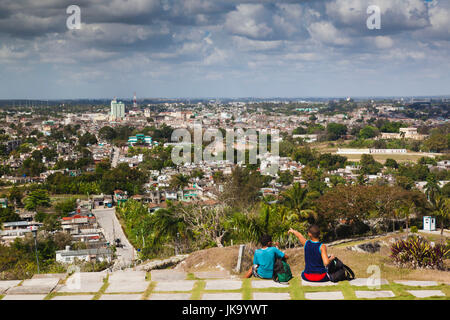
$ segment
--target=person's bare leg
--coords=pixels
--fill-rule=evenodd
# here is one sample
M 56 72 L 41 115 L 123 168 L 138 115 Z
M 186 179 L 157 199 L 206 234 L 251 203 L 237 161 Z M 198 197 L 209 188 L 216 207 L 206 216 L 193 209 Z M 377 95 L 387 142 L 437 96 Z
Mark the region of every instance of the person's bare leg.
M 253 267 L 250 267 L 250 268 L 245 275 L 244 278 L 250 278 L 252 275 Z

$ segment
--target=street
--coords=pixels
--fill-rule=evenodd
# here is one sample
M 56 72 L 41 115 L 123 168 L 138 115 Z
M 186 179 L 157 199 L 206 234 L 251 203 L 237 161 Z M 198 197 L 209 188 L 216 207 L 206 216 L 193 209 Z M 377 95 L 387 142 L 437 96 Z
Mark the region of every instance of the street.
M 117 166 L 120 154 L 120 149 L 118 147 L 114 147 L 112 153 L 113 153 L 112 155 L 112 159 L 111 164 L 112 168 L 115 168 Z
M 115 214 L 115 208 L 109 208 L 105 209 L 97 209 L 91 210 L 96 217 L 100 227 L 104 229 L 106 241 L 107 241 L 112 245 L 116 244 L 115 239 L 120 239 L 120 243 L 124 246 L 121 249 L 119 246 L 116 250 L 117 259 L 114 265 L 114 268 L 128 267 L 133 261 L 136 256 L 135 250 L 127 239 Z

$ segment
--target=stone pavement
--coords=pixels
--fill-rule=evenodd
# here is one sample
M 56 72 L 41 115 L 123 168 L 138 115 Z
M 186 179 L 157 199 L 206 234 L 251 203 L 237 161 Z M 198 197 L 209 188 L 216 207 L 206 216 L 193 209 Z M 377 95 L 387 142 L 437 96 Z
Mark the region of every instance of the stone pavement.
M 12 280 L 10 281 L 0 281 L 0 294 L 4 294 L 6 291 L 12 287 L 16 286 L 22 281 L 18 280 Z
M 42 278 L 38 279 L 28 279 L 23 281 L 21 285 L 15 286 L 7 290 L 7 295 L 35 294 L 43 294 L 45 295 L 51 292 L 57 285 L 59 281 L 59 278 Z
M 57 289 L 58 292 L 65 293 L 94 293 L 98 292 L 103 285 L 104 284 L 103 280 L 108 275 L 104 272 L 81 272 L 79 273 L 75 273 L 69 277 L 64 285 Z
M 144 292 L 147 288 L 149 286 L 149 282 L 145 280 L 146 278 L 146 273 L 143 271 L 118 271 L 111 273 L 108 280 L 109 284 L 105 292 L 108 293 L 133 292 Z
M 76 273 L 67 278 L 61 276 L 51 275 L 41 276 L 23 281 L 0 281 L 0 296 L 4 300 L 40 300 L 44 299 L 57 300 L 90 300 L 94 299 L 105 300 L 187 300 L 191 299 L 210 300 L 290 300 L 295 299 L 318 300 L 369 299 L 389 299 L 393 298 L 408 299 L 450 299 L 450 285 L 431 281 L 408 281 L 402 280 L 388 281 L 381 279 L 378 284 L 371 280 L 362 278 L 338 283 L 312 283 L 303 281 L 299 278 L 292 279 L 289 284 L 282 284 L 276 283 L 271 280 L 249 279 L 233 279 L 226 274 L 214 272 L 197 273 L 193 276 L 177 270 L 153 270 L 149 275 L 142 271 L 115 271 L 109 274 L 105 272 L 83 273 Z M 226 278 L 219 278 L 222 274 Z

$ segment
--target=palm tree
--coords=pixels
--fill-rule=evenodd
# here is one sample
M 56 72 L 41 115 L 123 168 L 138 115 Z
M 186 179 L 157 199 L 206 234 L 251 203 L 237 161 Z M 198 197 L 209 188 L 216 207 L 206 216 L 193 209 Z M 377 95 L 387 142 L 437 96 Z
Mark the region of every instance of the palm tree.
M 171 208 L 167 209 L 161 209 L 157 210 L 154 214 L 155 224 L 155 234 L 153 239 L 154 243 L 159 242 L 163 243 L 165 239 L 173 242 L 177 241 L 179 235 L 184 236 L 186 227 L 182 217 L 178 216 L 175 211 Z
M 297 221 L 301 217 L 305 218 L 313 216 L 315 220 L 317 220 L 317 216 L 316 212 L 309 208 L 308 198 L 308 194 L 309 190 L 306 188 L 302 188 L 299 183 L 295 183 L 291 188 L 285 191 L 282 195 L 283 199 L 282 204 L 291 210 L 295 216 L 295 217 L 291 215 L 290 220 L 296 217 Z
M 300 184 L 299 183 L 295 183 L 291 188 L 287 190 L 282 194 L 283 200 L 283 204 L 295 212 L 298 213 L 306 207 L 307 194 L 308 192 L 307 188 L 302 188 Z
M 395 209 L 397 217 L 398 216 L 405 217 L 406 221 L 406 230 L 407 236 L 408 238 L 409 230 L 409 219 L 410 215 L 414 212 L 415 206 L 414 202 L 410 203 L 412 204 L 405 204 L 403 205 L 399 208 Z
M 432 174 L 427 177 L 427 183 L 425 186 L 425 190 L 426 190 L 425 194 L 426 194 L 428 199 L 431 203 L 432 199 L 434 199 L 437 194 L 438 196 L 441 192 L 438 182 L 435 175 Z
M 432 210 L 437 216 L 441 217 L 441 241 L 443 242 L 444 221 L 450 217 L 450 199 L 447 197 L 440 195 L 436 195 L 432 202 Z
M 189 185 L 189 180 L 191 179 L 187 176 L 182 174 L 177 174 L 172 177 L 170 183 L 171 187 L 172 187 L 178 190 L 180 189 L 184 189 L 185 187 Z

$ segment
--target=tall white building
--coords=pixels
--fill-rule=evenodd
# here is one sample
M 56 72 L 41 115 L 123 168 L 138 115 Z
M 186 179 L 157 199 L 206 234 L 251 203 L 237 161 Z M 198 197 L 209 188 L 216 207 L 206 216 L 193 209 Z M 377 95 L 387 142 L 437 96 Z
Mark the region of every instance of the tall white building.
M 118 101 L 115 99 L 111 101 L 111 110 L 110 117 L 112 121 L 123 119 L 125 116 L 125 107 L 124 103 L 120 102 L 116 102 Z

